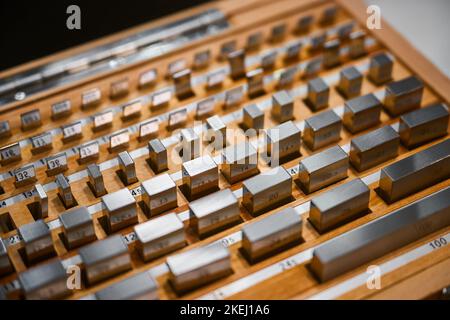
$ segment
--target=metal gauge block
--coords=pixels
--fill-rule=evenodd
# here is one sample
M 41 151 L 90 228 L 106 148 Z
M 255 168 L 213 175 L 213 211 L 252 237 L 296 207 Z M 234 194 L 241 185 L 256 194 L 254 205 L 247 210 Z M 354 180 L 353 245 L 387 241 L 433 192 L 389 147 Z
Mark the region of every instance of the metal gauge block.
M 87 170 L 89 179 L 88 184 L 95 196 L 96 197 L 100 197 L 106 194 L 107 193 L 104 182 L 103 176 L 99 166 L 96 164 L 91 164 L 87 166 Z
M 200 51 L 195 54 L 194 57 L 193 63 L 193 67 L 195 70 L 199 70 L 205 68 L 210 65 L 211 59 L 211 51 L 210 49 L 206 49 L 201 51 Z
M 248 179 L 243 182 L 243 190 L 242 205 L 253 215 L 257 215 L 281 203 L 288 201 L 292 196 L 292 176 L 282 167 L 277 167 Z
M 218 231 L 239 221 L 240 221 L 240 212 L 238 199 L 230 189 L 223 189 L 196 200 L 189 203 L 190 221 L 190 225 L 196 234 L 201 238 L 214 232 Z
M 300 52 L 303 44 L 300 40 L 289 45 L 288 46 L 286 49 L 286 53 L 284 59 L 289 62 L 290 61 L 294 61 L 299 59 Z
M 245 49 L 247 53 L 248 52 L 256 50 L 262 45 L 264 36 L 263 37 L 263 33 L 261 31 L 257 31 L 254 33 L 250 34 L 247 38 Z
M 237 41 L 235 40 L 231 40 L 223 43 L 220 48 L 219 60 L 226 60 L 229 54 L 237 50 Z
M 192 87 L 191 82 L 191 70 L 189 69 L 184 69 L 174 74 L 173 77 L 174 82 L 175 86 L 175 93 L 178 99 L 184 99 L 193 95 Z
M 449 112 L 448 107 L 444 104 L 441 103 L 416 110 L 401 116 L 400 121 L 399 131 L 402 144 L 408 148 L 413 148 L 428 142 L 442 136 L 446 135 L 448 131 L 449 117 Z
M 180 294 L 224 277 L 232 273 L 230 254 L 229 249 L 218 242 L 205 246 L 199 247 L 168 257 L 166 263 L 169 269 L 169 278 L 170 282 L 176 291 Z
M 157 74 L 157 69 L 154 68 L 146 71 L 145 71 L 139 75 L 138 85 L 139 89 L 144 89 L 152 86 L 155 85 L 157 79 L 158 73 Z
M 232 184 L 250 177 L 254 175 L 259 173 L 258 164 L 258 153 L 256 149 L 247 141 L 241 143 L 230 146 L 223 150 L 222 155 L 222 162 L 220 168 L 222 173 L 228 181 Z
M 83 135 L 82 132 L 82 125 L 81 121 L 78 121 L 71 124 L 65 125 L 61 127 L 61 129 L 63 133 L 62 141 L 65 143 L 71 142 L 75 140 L 81 139 Z
M 48 176 L 53 176 L 61 173 L 68 170 L 67 156 L 64 152 L 62 153 L 48 157 L 46 160 L 47 168 L 46 172 Z
M 377 85 L 380 85 L 389 81 L 392 79 L 393 61 L 391 57 L 385 53 L 379 53 L 371 57 L 368 75 L 368 77 L 371 81 Z
M 5 146 L 1 148 L 0 149 L 0 164 L 2 165 L 6 165 L 10 163 L 18 161 L 22 159 L 21 151 L 21 147 L 17 141 L 16 143 Z
M 295 33 L 298 34 L 304 34 L 310 31 L 312 25 L 315 19 L 313 15 L 306 15 L 308 16 L 303 16 L 298 19 L 295 28 Z
M 334 39 L 324 43 L 324 57 L 323 64 L 325 68 L 332 68 L 340 64 L 340 40 L 338 39 Z
M 3 239 L 0 238 L 0 276 L 3 276 L 12 272 L 13 271 L 13 267 L 8 255 L 7 248 L 5 244 Z
M 86 207 L 83 206 L 71 209 L 59 215 L 62 226 L 65 243 L 69 249 L 72 249 L 93 241 L 96 240 L 94 225 L 91 216 Z
M 207 98 L 202 100 L 197 103 L 195 114 L 195 118 L 198 119 L 203 119 L 203 118 L 211 115 L 214 111 L 216 103 L 216 101 L 215 97 L 209 97 Z
M 270 156 L 272 166 L 276 165 L 292 158 L 300 155 L 301 137 L 301 130 L 291 121 L 287 121 L 273 128 L 267 130 L 267 151 Z
M 130 103 L 128 103 L 122 106 L 122 119 L 126 121 L 132 119 L 140 117 L 142 108 L 142 104 L 140 100 L 136 101 L 134 101 Z
M 159 139 L 154 139 L 148 142 L 149 155 L 148 162 L 153 171 L 157 174 L 168 169 L 168 161 L 167 150 Z
M 32 153 L 35 154 L 50 150 L 53 148 L 53 143 L 52 145 L 53 139 L 52 134 L 49 132 L 36 136 L 32 137 L 31 140 L 32 149 L 31 150 Z
M 143 182 L 141 187 L 142 189 L 142 199 L 146 207 L 146 211 L 150 216 L 154 216 L 168 210 L 173 209 L 177 207 L 177 191 L 175 182 L 172 179 L 169 174 L 164 173 Z
M 351 66 L 340 71 L 340 79 L 339 83 L 337 87 L 338 91 L 347 99 L 349 99 L 360 95 L 363 81 L 363 75 L 355 67 Z
M 389 203 L 399 200 L 409 195 L 446 179 L 450 178 L 450 138 L 444 141 L 394 163 L 381 169 L 379 188 L 380 195 Z
M 183 70 L 187 68 L 187 60 L 184 58 L 180 58 L 170 63 L 167 68 L 166 78 L 173 78 L 174 74 Z
M 206 89 L 209 90 L 216 89 L 222 86 L 223 82 L 225 78 L 225 74 L 224 70 L 220 69 L 221 70 L 211 72 L 206 75 Z
M 136 201 L 128 188 L 124 188 L 115 192 L 107 194 L 102 197 L 102 202 L 106 210 L 106 215 L 108 222 L 109 231 L 114 232 L 130 225 L 137 223 L 138 219 L 137 214 Z
M 208 156 L 199 157 L 190 161 L 182 163 L 182 179 L 185 195 L 191 200 L 218 190 L 218 180 L 219 178 L 217 165 L 211 157 L 207 155 Z
M 159 300 L 157 291 L 158 287 L 156 282 L 149 273 L 145 271 L 132 276 L 111 285 L 97 292 L 95 295 L 98 300 Z
M 448 187 L 443 190 L 439 191 L 370 222 L 340 235 L 324 243 L 314 250 L 311 265 L 311 269 L 321 282 L 330 280 L 404 246 L 422 238 L 440 229 L 450 226 L 450 188 Z M 421 228 L 416 226 L 427 226 Z
M 261 68 L 266 71 L 269 70 L 273 69 L 275 67 L 276 61 L 278 55 L 278 51 L 276 50 L 272 50 L 272 51 L 262 54 L 261 61 Z
M 58 191 L 59 197 L 63 204 L 66 209 L 73 207 L 77 205 L 77 202 L 74 196 L 72 191 L 71 186 L 66 177 L 62 174 L 58 174 L 56 177 L 55 181 L 58 187 Z
M 0 121 L 0 139 L 9 137 L 12 135 L 11 130 L 10 124 L 8 120 L 2 120 L 4 121 Z
M 109 94 L 111 99 L 117 99 L 126 96 L 129 92 L 129 82 L 128 78 L 123 78 L 125 79 L 120 79 L 115 81 L 110 84 L 110 90 Z
M 335 23 L 338 11 L 338 9 L 336 6 L 332 6 L 323 10 L 321 17 L 319 19 L 319 24 L 323 26 L 329 25 Z
M 233 88 L 225 92 L 225 101 L 223 106 L 225 110 L 226 109 L 239 105 L 242 101 L 244 94 L 243 86 L 240 86 Z
M 125 129 L 110 136 L 110 140 L 109 147 L 110 152 L 115 152 L 123 149 L 128 148 L 130 139 L 128 130 L 126 129 Z
M 303 133 L 303 140 L 308 147 L 312 150 L 316 150 L 323 147 L 336 142 L 341 139 L 340 134 L 342 126 L 342 119 L 332 110 L 328 110 L 330 111 L 325 111 L 317 115 L 311 117 L 305 120 L 305 125 Z
M 89 285 L 92 285 L 103 280 L 129 270 L 131 267 L 131 260 L 128 248 L 120 235 L 114 235 L 101 240 L 99 240 L 88 245 L 84 246 L 79 249 L 79 254 L 83 263 L 85 268 L 86 278 Z
M 286 23 L 281 23 L 272 27 L 269 39 L 271 42 L 276 43 L 282 41 L 286 37 L 287 31 L 287 27 Z
M 276 253 L 285 248 L 302 241 L 302 220 L 299 214 L 292 208 L 286 208 L 261 220 L 244 225 L 242 229 L 242 249 L 245 255 L 252 263 L 268 256 Z
M 94 88 L 89 90 L 82 93 L 82 97 L 81 98 L 82 102 L 81 105 L 82 109 L 86 109 L 94 107 L 100 104 L 102 97 L 101 91 L 97 88 Z
M 280 123 L 282 123 L 293 119 L 294 103 L 293 99 L 287 91 L 284 90 L 274 93 L 272 97 L 272 105 L 271 114 L 274 119 Z
M 361 179 L 357 178 L 353 180 L 338 186 L 315 197 L 311 201 L 311 205 L 309 215 L 309 220 L 318 231 L 322 233 L 337 227 L 343 223 L 347 222 L 356 218 L 360 215 L 368 212 L 370 196 L 370 191 L 366 184 Z
M 185 128 L 187 129 L 182 129 L 180 134 L 181 138 L 182 153 L 182 157 L 183 161 L 187 161 L 192 160 L 200 156 L 200 138 L 197 134 L 193 129 L 194 128 Z
M 126 151 L 125 151 L 118 154 L 119 170 L 118 172 L 121 179 L 123 183 L 127 186 L 134 183 L 138 181 L 138 179 L 136 173 L 135 163 L 128 152 Z
M 99 158 L 99 154 L 100 150 L 98 141 L 94 141 L 83 144 L 79 147 L 78 152 L 79 150 L 79 156 L 78 161 L 81 165 L 88 162 L 93 161 Z
M 114 116 L 111 110 L 94 115 L 93 118 L 93 124 L 92 131 L 97 132 L 111 127 L 113 123 L 113 118 Z
M 293 87 L 292 86 L 297 76 L 298 70 L 295 66 L 286 69 L 281 72 L 278 79 L 277 88 L 280 89 L 289 87 Z
M 245 63 L 245 51 L 241 49 L 240 50 L 234 51 L 228 54 L 228 60 L 230 67 L 230 75 L 233 80 L 236 80 L 245 77 L 246 72 Z
M 250 71 L 246 73 L 247 83 L 247 90 L 249 98 L 254 98 L 262 95 L 265 93 L 264 84 L 264 77 L 263 70 L 262 68 L 258 68 Z
M 424 86 L 421 80 L 414 76 L 412 76 L 401 80 L 387 84 L 386 88 L 385 101 L 384 106 L 388 113 L 393 116 L 397 116 L 409 111 L 420 108 L 423 94 Z
M 140 124 L 139 127 L 139 138 L 138 136 L 139 141 L 145 141 L 154 138 L 158 135 L 159 129 L 159 120 L 157 119 L 151 119 Z
M 329 96 L 330 90 L 328 85 L 319 77 L 308 81 L 308 94 L 307 98 L 305 102 L 313 111 L 317 111 L 328 107 Z
M 63 298 L 67 296 L 71 293 L 67 286 L 67 279 L 68 275 L 65 270 L 61 261 L 58 259 L 29 269 L 18 274 L 18 279 L 21 287 L 27 300 L 45 300 Z
M 256 130 L 260 130 L 264 128 L 264 113 L 256 104 L 252 104 L 244 107 L 243 112 L 243 126 L 245 130 L 252 129 Z
M 151 108 L 154 110 L 167 106 L 172 98 L 172 90 L 170 89 L 165 89 L 160 91 L 153 94 L 151 100 Z
M 349 48 L 349 54 L 352 59 L 355 59 L 365 55 L 367 52 L 365 45 L 366 34 L 363 30 L 359 30 L 352 32 L 349 36 L 350 41 Z
M 206 134 L 208 141 L 212 142 L 215 150 L 219 150 L 226 146 L 227 142 L 227 138 L 226 134 L 227 128 L 225 124 L 219 116 L 215 115 L 206 119 L 206 130 L 207 130 Z
M 26 131 L 29 130 L 34 129 L 41 126 L 42 124 L 41 114 L 39 109 L 35 109 L 30 111 L 23 113 L 20 115 L 21 119 L 21 127 L 22 131 Z
M 352 133 L 356 133 L 358 132 L 377 125 L 380 123 L 380 115 L 382 107 L 382 103 L 376 97 L 376 96 L 371 93 L 366 95 L 354 98 L 345 102 L 344 107 L 343 123 L 346 129 Z
M 19 168 L 14 171 L 14 175 L 15 179 L 14 184 L 16 188 L 17 188 L 30 184 L 34 183 L 37 181 L 36 174 L 34 166 L 34 164 L 32 164 Z
M 34 188 L 34 201 L 30 207 L 29 207 L 32 214 L 35 219 L 43 219 L 48 217 L 48 197 L 46 192 L 41 184 L 36 184 Z
M 55 248 L 54 248 L 50 230 L 46 223 L 41 219 L 34 222 L 17 227 L 19 236 L 23 239 L 24 245 L 24 252 L 28 263 L 32 263 L 34 262 L 50 256 L 55 253 Z

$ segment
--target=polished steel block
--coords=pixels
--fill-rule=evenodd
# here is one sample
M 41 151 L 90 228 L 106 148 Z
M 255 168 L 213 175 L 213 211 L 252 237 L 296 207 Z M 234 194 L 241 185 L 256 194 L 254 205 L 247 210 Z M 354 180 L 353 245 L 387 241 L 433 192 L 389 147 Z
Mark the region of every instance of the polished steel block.
M 120 235 L 114 235 L 101 240 L 97 241 L 88 245 L 84 246 L 79 249 L 79 254 L 84 265 L 87 283 L 92 285 L 108 278 L 129 270 L 131 269 L 131 260 L 128 248 Z
M 82 207 L 73 208 L 61 214 L 60 214 L 59 218 L 61 222 L 64 236 L 65 243 L 69 249 L 72 249 L 82 245 L 96 240 L 96 236 L 93 222 L 91 216 L 86 207 L 82 206 Z
M 180 294 L 224 277 L 232 273 L 230 253 L 228 248 L 224 247 L 219 241 L 206 246 L 199 247 L 168 257 L 166 263 L 169 269 L 169 279 L 176 292 Z
M 95 295 L 98 300 L 158 300 L 158 293 L 157 291 L 158 287 L 156 282 L 148 272 L 144 271 L 113 284 L 97 292 Z
M 186 245 L 186 239 L 183 222 L 178 217 L 176 213 L 170 213 L 159 217 L 151 219 L 143 223 L 136 225 L 134 229 L 137 239 L 136 247 L 141 257 L 144 261 L 148 261 L 169 253 L 183 247 Z
M 244 225 L 242 229 L 242 249 L 245 255 L 251 262 L 255 262 L 269 255 L 274 254 L 280 250 L 291 245 L 302 241 L 302 220 L 299 214 L 292 208 L 286 208 L 261 220 Z
M 256 149 L 247 141 L 240 143 L 230 146 L 223 150 L 222 155 L 222 162 L 220 168 L 221 172 L 230 183 L 233 184 L 237 182 L 250 177 L 258 173 L 259 173 L 258 164 L 258 153 Z
M 381 171 L 379 185 L 380 195 L 389 203 L 394 202 L 434 184 L 449 178 L 450 176 L 450 138 L 444 141 L 385 167 Z
M 401 116 L 399 130 L 401 141 L 404 146 L 408 148 L 413 148 L 445 135 L 448 133 L 449 117 L 449 112 L 448 108 L 445 104 L 439 103 L 407 113 Z
M 298 178 L 302 188 L 305 193 L 311 193 L 337 182 L 348 177 L 349 157 L 340 146 L 335 146 L 315 154 L 301 160 L 299 166 Z
M 197 235 L 201 237 L 208 235 L 234 223 L 240 221 L 240 213 L 238 200 L 234 194 L 230 189 L 223 189 L 196 200 L 189 203 L 190 220 L 189 224 Z
M 244 181 L 242 186 L 243 190 L 242 205 L 253 215 L 257 215 L 281 203 L 286 202 L 292 197 L 292 176 L 282 167 L 277 167 Z
M 351 140 L 350 155 L 350 163 L 359 171 L 363 171 L 378 165 L 386 161 L 397 157 L 400 144 L 400 137 L 396 131 L 389 125 L 388 125 L 355 138 Z
M 124 188 L 114 192 L 107 194 L 102 197 L 102 203 L 105 208 L 105 212 L 108 224 L 109 232 L 114 232 L 130 225 L 137 223 L 138 219 L 137 214 L 136 201 L 128 188 Z
M 318 231 L 322 233 L 337 227 L 343 223 L 347 222 L 354 219 L 360 215 L 368 212 L 370 196 L 370 191 L 366 184 L 361 179 L 357 178 L 349 182 L 340 185 L 315 197 L 311 201 L 311 205 L 309 215 L 309 220 Z
M 374 94 L 369 94 L 362 96 L 345 101 L 344 108 L 343 123 L 346 129 L 352 133 L 356 133 L 360 131 L 364 130 L 377 125 L 380 123 L 380 115 L 382 107 L 382 104 Z
M 21 287 L 27 300 L 45 300 L 63 298 L 67 296 L 71 293 L 67 286 L 67 278 L 68 276 L 60 260 L 56 260 L 29 269 L 19 273 L 18 278 Z
M 142 199 L 146 207 L 146 211 L 150 216 L 154 216 L 168 210 L 173 209 L 177 207 L 177 191 L 175 182 L 172 179 L 169 174 L 164 173 L 143 182 L 141 186 L 142 190 Z
M 450 225 L 450 187 L 444 189 L 388 214 L 332 239 L 324 243 L 314 250 L 311 265 L 311 269 L 321 282 L 330 280 L 367 263 L 424 237 L 440 229 Z
M 338 141 L 341 139 L 340 134 L 342 127 L 342 119 L 332 110 L 328 110 L 311 117 L 305 120 L 305 125 L 303 133 L 303 140 L 308 147 L 312 150 L 316 150 L 325 146 L 329 145 Z
M 385 99 L 384 106 L 386 110 L 389 114 L 393 116 L 397 116 L 409 111 L 420 108 L 424 87 L 424 83 L 415 76 L 411 76 L 404 79 L 394 82 L 387 84 L 386 89 Z

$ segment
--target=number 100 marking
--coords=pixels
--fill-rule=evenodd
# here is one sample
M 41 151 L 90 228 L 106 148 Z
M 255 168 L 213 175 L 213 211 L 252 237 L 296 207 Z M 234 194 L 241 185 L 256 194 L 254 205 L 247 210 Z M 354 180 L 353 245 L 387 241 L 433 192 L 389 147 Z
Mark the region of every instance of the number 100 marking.
M 434 240 L 429 243 L 429 244 L 433 250 L 436 249 L 440 248 L 448 244 L 447 240 L 443 237 L 440 238 Z

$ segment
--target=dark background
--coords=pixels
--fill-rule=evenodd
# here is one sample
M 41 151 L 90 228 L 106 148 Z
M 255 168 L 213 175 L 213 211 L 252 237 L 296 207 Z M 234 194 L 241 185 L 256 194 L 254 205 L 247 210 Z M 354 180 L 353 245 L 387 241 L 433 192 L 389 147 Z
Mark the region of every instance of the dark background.
M 101 0 L 33 0 L 0 0 L 0 71 L 98 38 L 129 28 L 196 5 L 210 1 L 210 0 L 114 0 L 109 1 Z M 66 12 L 67 7 L 73 4 L 78 5 L 81 10 L 81 30 L 69 30 L 66 26 L 66 21 L 69 16 Z

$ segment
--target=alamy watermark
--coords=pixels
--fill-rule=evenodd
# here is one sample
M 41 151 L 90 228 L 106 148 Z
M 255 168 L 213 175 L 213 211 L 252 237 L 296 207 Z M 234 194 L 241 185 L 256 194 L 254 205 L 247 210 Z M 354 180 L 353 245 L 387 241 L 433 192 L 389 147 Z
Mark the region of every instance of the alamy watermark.
M 367 268 L 366 272 L 368 275 L 368 277 L 366 281 L 366 287 L 370 290 L 380 290 L 381 288 L 381 270 L 379 266 L 375 265 L 371 265 Z
M 370 30 L 376 29 L 380 29 L 382 28 L 381 23 L 381 9 L 379 6 L 375 5 L 370 5 L 369 7 L 368 5 L 366 12 L 368 16 L 366 22 L 366 27 Z
M 65 270 L 68 275 L 66 282 L 67 288 L 70 290 L 80 290 L 81 288 L 81 270 L 79 266 L 77 265 L 71 265 Z

